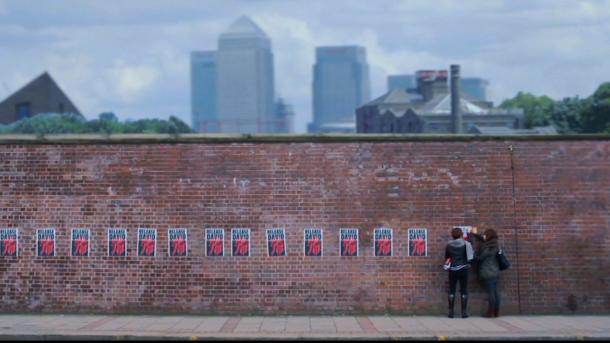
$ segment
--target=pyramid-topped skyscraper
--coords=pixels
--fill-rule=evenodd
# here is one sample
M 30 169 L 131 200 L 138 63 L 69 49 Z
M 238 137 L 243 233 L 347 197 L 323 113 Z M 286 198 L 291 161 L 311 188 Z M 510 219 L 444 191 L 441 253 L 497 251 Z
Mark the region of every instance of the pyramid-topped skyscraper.
M 214 52 L 193 52 L 192 59 L 192 71 L 193 123 L 197 131 L 204 132 L 245 133 L 275 132 L 274 114 L 274 84 L 273 55 L 271 49 L 271 41 L 264 31 L 247 16 L 242 16 L 229 26 L 226 31 L 220 34 L 218 42 L 218 50 Z M 205 61 L 207 68 L 204 73 L 196 74 L 198 69 L 196 60 Z M 205 99 L 207 96 L 209 101 L 197 104 L 197 99 Z M 204 85 L 200 91 L 196 89 L 196 85 Z M 211 113 L 210 108 L 214 108 L 215 113 Z M 206 77 L 209 82 L 201 79 Z M 212 90 L 211 84 L 216 85 Z

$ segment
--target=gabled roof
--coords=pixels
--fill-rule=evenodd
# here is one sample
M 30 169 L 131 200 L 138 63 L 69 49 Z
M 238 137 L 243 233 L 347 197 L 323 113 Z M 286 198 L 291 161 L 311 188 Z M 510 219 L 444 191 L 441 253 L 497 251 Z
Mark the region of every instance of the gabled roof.
M 415 111 L 422 114 L 441 115 L 451 114 L 451 93 L 442 93 L 435 96 L 429 101 L 425 103 Z M 479 114 L 483 115 L 488 113 L 489 111 L 475 104 L 471 100 L 467 99 L 470 97 L 462 95 L 460 98 L 460 108 L 463 114 L 467 113 L 472 114 Z
M 410 104 L 414 101 L 420 98 L 418 95 L 410 94 L 401 89 L 394 89 L 390 91 L 366 104 L 367 105 L 375 105 L 384 104 L 388 105 L 395 104 Z
M 45 71 L 40 75 L 7 97 L 7 98 L 0 102 L 0 108 L 6 104 L 8 104 L 22 97 L 24 93 L 34 92 L 43 93 L 47 99 L 54 94 L 55 96 L 59 95 L 63 98 L 62 102 L 66 102 L 66 108 L 70 108 L 74 109 L 76 114 L 82 115 L 73 103 L 50 75 L 49 73 Z M 42 106 L 45 107 L 44 103 Z

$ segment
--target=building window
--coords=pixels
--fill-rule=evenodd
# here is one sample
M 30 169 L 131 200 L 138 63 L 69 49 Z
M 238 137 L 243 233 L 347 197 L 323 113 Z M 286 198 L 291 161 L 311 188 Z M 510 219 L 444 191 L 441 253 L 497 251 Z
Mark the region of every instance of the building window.
M 64 103 L 59 103 L 59 113 L 64 113 Z
M 26 118 L 31 117 L 31 103 L 29 102 L 26 102 L 22 103 L 18 103 L 16 106 L 16 110 L 17 118 L 18 120 Z

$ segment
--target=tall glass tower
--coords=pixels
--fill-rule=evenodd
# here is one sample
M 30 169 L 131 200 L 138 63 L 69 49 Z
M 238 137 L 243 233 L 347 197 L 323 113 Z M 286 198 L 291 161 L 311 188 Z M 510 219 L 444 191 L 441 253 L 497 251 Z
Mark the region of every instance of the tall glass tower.
M 487 80 L 480 78 L 472 77 L 470 78 L 462 78 L 460 84 L 463 93 L 465 93 L 480 101 L 487 101 L 487 88 L 489 84 Z
M 317 47 L 316 52 L 316 62 L 313 68 L 313 98 L 314 120 L 309 126 L 309 132 L 355 132 L 355 109 L 370 100 L 370 92 L 369 69 L 366 59 L 366 49 L 359 46 L 329 46 L 327 47 Z
M 219 121 L 218 123 L 216 82 L 217 78 L 216 53 L 213 51 L 193 51 L 191 54 L 191 96 L 192 118 L 192 128 L 197 132 L 219 132 Z
M 274 114 L 274 82 L 273 57 L 270 38 L 248 17 L 242 16 L 230 26 L 228 30 L 221 34 L 218 41 L 217 62 L 217 71 L 218 113 L 220 124 L 220 132 L 233 133 L 248 133 L 273 132 Z
M 191 53 L 192 126 L 197 132 L 254 133 L 272 132 L 276 130 L 274 117 L 274 81 L 273 58 L 270 39 L 248 16 L 242 16 L 218 37 L 218 51 L 195 51 Z

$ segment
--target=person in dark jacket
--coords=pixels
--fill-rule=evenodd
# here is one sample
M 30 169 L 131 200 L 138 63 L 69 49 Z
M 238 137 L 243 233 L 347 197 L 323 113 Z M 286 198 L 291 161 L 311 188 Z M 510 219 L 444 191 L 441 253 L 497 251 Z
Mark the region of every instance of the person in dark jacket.
M 488 297 L 488 309 L 484 317 L 499 317 L 500 295 L 498 289 L 498 284 L 500 276 L 500 271 L 497 256 L 499 250 L 498 237 L 496 231 L 492 229 L 487 229 L 482 236 L 476 234 L 476 229 L 474 236 L 478 239 L 483 241 L 478 252 L 476 260 L 479 266 L 479 278 L 487 293 Z
M 461 301 L 461 314 L 462 318 L 467 318 L 468 288 L 467 290 L 468 272 L 470 264 L 474 257 L 474 253 L 471 244 L 463 239 L 463 231 L 458 227 L 454 227 L 451 231 L 451 235 L 452 239 L 447 243 L 445 254 L 445 259 L 451 258 L 451 265 L 449 269 L 449 293 L 448 297 L 449 311 L 448 317 L 453 319 L 454 315 L 455 296 L 457 288 L 458 281 L 460 285 Z

